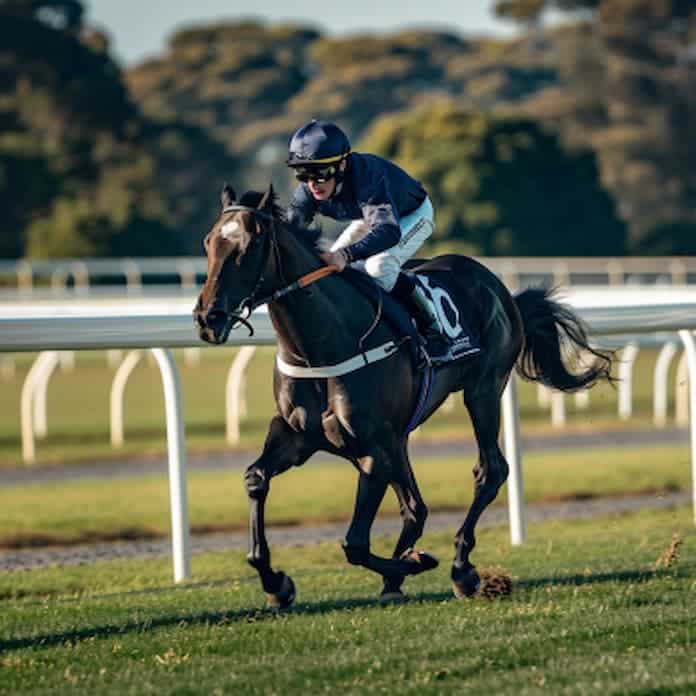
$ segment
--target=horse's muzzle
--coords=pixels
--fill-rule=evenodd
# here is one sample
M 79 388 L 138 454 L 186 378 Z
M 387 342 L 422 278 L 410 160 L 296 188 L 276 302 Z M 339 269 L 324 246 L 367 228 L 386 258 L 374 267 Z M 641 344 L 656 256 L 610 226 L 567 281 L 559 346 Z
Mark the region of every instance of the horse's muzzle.
M 194 311 L 194 318 L 199 330 L 199 337 L 203 340 L 214 345 L 219 345 L 225 343 L 228 339 L 232 324 L 232 318 L 224 311 L 217 309 L 206 311 L 196 308 Z

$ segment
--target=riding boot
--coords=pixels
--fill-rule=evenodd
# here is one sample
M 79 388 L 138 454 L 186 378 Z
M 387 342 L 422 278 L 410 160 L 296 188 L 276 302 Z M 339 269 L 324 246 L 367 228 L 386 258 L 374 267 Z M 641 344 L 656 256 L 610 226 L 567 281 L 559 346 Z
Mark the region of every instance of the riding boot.
M 424 337 L 429 360 L 433 362 L 443 362 L 451 359 L 450 339 L 442 333 L 439 320 L 434 309 L 411 274 L 400 272 L 395 285 L 391 292 L 406 308 L 415 320 L 419 333 Z
M 408 304 L 417 325 L 419 331 L 426 341 L 426 348 L 431 361 L 438 363 L 445 362 L 452 359 L 451 344 L 450 338 L 442 331 L 441 323 L 432 305 L 419 285 L 416 283 L 410 296 Z

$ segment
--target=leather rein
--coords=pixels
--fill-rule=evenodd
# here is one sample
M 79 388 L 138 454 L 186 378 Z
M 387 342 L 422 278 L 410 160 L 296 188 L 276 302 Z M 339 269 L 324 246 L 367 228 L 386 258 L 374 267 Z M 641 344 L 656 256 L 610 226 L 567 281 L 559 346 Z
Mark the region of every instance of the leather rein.
M 264 248 L 261 255 L 261 261 L 256 280 L 250 294 L 241 301 L 236 309 L 230 313 L 228 321 L 233 329 L 240 324 L 245 326 L 249 331 L 249 337 L 254 336 L 254 330 L 249 320 L 250 315 L 257 307 L 270 302 L 274 302 L 287 295 L 338 271 L 338 267 L 333 265 L 325 266 L 304 275 L 289 284 L 283 276 L 280 252 L 276 238 L 275 219 L 272 215 L 261 210 L 247 206 L 235 204 L 224 208 L 223 213 L 246 211 L 258 216 L 271 223 L 268 234 L 264 235 Z M 271 248 L 273 253 L 281 280 L 287 284 L 283 287 L 264 297 L 256 298 L 265 280 L 264 276 L 271 254 Z

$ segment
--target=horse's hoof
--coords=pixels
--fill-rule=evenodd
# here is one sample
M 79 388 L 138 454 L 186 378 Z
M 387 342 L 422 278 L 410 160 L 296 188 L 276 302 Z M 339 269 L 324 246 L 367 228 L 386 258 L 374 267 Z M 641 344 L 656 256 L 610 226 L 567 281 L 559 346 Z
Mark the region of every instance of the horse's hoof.
M 481 585 L 481 581 L 478 573 L 474 567 L 470 566 L 469 568 L 463 569 L 452 568 L 452 585 L 454 594 L 457 599 L 463 599 L 471 597 L 479 591 Z
M 379 600 L 380 604 L 385 604 L 398 603 L 405 602 L 407 598 L 405 594 L 400 590 L 392 590 L 390 591 L 383 591 L 380 595 Z
M 410 549 L 403 553 L 400 559 L 406 561 L 414 567 L 410 574 L 415 575 L 436 568 L 439 564 L 439 560 L 434 556 L 426 552 Z
M 293 603 L 296 596 L 296 592 L 294 583 L 290 577 L 281 571 L 282 578 L 279 590 L 275 593 L 266 593 L 268 606 L 273 609 L 280 610 L 290 607 Z

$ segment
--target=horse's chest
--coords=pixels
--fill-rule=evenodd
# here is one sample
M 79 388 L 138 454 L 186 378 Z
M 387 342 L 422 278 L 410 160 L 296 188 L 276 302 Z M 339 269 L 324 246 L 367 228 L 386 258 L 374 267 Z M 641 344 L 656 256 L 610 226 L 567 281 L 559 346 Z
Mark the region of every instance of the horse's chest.
M 329 390 L 324 381 L 284 379 L 276 394 L 276 399 L 280 415 L 296 431 L 322 433 L 330 443 L 337 447 L 343 446 L 346 435 L 355 436 L 355 422 L 359 417 L 351 403 L 348 393 L 341 384 L 333 384 Z

